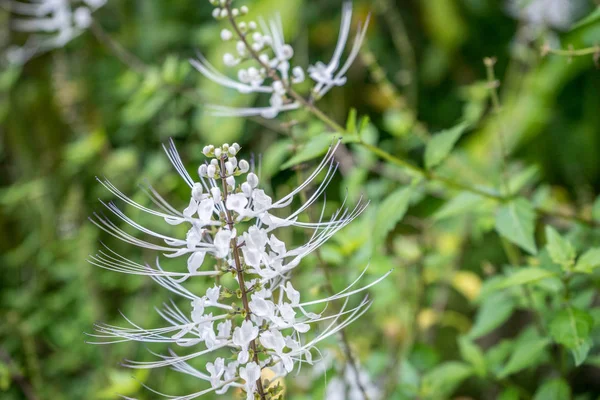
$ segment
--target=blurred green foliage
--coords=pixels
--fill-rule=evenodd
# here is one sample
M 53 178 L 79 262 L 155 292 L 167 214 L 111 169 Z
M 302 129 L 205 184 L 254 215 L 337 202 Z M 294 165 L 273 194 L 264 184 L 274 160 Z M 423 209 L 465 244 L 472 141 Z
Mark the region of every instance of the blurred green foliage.
M 595 399 L 600 394 L 599 311 L 600 259 L 600 73 L 592 54 L 570 57 L 568 52 L 600 44 L 600 15 L 597 3 L 581 1 L 580 22 L 567 31 L 535 30 L 508 14 L 506 4 L 495 0 L 355 1 L 358 18 L 374 13 L 367 41 L 345 87 L 334 90 L 317 105 L 334 121 L 346 121 L 340 171 L 327 204 L 332 210 L 347 190 L 353 201 L 363 194 L 373 203 L 362 217 L 321 248 L 322 263 L 312 256 L 298 270 L 297 285 L 313 295 L 324 292 L 328 278 L 336 289 L 346 286 L 369 262 L 368 276 L 374 279 L 394 267 L 394 273 L 371 291 L 374 307 L 346 331 L 353 351 L 386 399 Z M 97 26 L 61 49 L 49 52 L 20 67 L 4 65 L 0 75 L 1 238 L 0 303 L 0 398 L 5 399 L 115 399 L 121 394 L 143 399 L 157 398 L 142 383 L 175 395 L 199 390 L 197 382 L 169 371 L 135 372 L 118 367 L 120 359 L 149 357 L 148 350 L 137 344 L 94 346 L 84 343 L 95 322 L 124 323 L 118 309 L 144 326 L 159 326 L 153 308 L 169 298 L 147 280 L 96 269 L 84 261 L 105 241 L 131 259 L 152 260 L 153 256 L 113 241 L 86 220 L 100 205 L 96 199 L 111 200 L 95 179 L 104 176 L 138 201 L 136 185 L 146 179 L 180 207 L 188 194 L 161 151 L 161 144 L 173 137 L 190 169 L 201 162 L 203 145 L 238 141 L 247 153 L 261 154 L 262 177 L 276 196 L 290 188 L 332 141 L 331 127 L 301 111 L 275 121 L 216 118 L 205 113 L 204 104 L 249 105 L 258 100 L 216 86 L 191 68 L 187 61 L 198 48 L 218 65 L 224 51 L 218 38 L 222 23 L 210 19 L 211 7 L 207 1 L 172 0 L 123 2 L 111 1 L 94 15 Z M 335 46 L 340 1 L 251 0 L 253 13 L 267 16 L 279 10 L 301 65 L 327 56 Z M 293 399 L 323 398 L 326 381 L 306 370 L 286 383 L 286 396 Z M 0 24 L 8 42 L 23 39 L 8 32 L 12 15 L 0 10 Z M 341 366 L 344 352 L 333 340 L 327 347 Z M 541 54 L 546 44 L 565 53 Z M 210 282 L 198 282 L 195 287 L 202 291 Z

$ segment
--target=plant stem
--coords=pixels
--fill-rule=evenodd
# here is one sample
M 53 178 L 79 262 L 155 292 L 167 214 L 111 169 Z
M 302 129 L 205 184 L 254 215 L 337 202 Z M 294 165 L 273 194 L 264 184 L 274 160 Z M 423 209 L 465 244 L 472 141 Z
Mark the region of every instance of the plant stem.
M 248 322 L 250 320 L 251 312 L 249 306 L 247 291 L 245 285 L 244 275 L 238 247 L 235 238 L 232 238 L 230 242 L 234 258 L 236 272 L 241 293 L 241 297 L 244 309 L 246 313 L 245 318 Z M 223 190 L 223 203 L 226 204 L 228 191 L 227 186 L 225 173 L 226 169 L 223 155 L 220 159 L 221 174 L 220 174 Z M 250 347 L 253 352 L 253 360 L 260 368 L 260 362 L 257 350 L 256 341 L 252 340 L 250 343 Z M 234 227 L 234 222 L 230 210 L 229 211 L 225 205 L 226 221 L 230 231 L 233 231 Z M 266 397 L 262 383 L 262 378 L 257 379 L 257 389 L 261 400 L 266 400 Z
M 118 42 L 112 39 L 110 35 L 94 20 L 92 20 L 91 27 L 92 32 L 99 42 L 106 46 L 119 60 L 133 70 L 139 73 L 143 73 L 148 70 L 148 66 L 134 54 L 130 52 Z
M 480 195 L 486 198 L 502 202 L 510 200 L 508 192 L 504 195 L 497 194 L 495 190 L 480 189 L 433 173 L 399 158 L 377 147 L 360 140 L 358 144 L 370 151 L 379 157 L 389 162 L 409 170 L 411 172 L 421 176 L 429 181 L 436 181 L 444 184 L 449 187 L 460 190 Z M 291 86 L 282 80 L 274 69 L 260 60 L 258 53 L 252 49 L 246 38 L 246 36 L 240 29 L 231 11 L 231 0 L 228 0 L 224 7 L 228 12 L 228 19 L 232 27 L 240 39 L 244 44 L 251 57 L 263 67 L 271 79 L 282 82 L 288 95 L 301 104 L 312 114 L 332 129 L 337 132 L 343 135 L 348 133 L 344 127 L 336 122 L 317 107 L 310 101 L 306 99 L 291 88 Z M 596 222 L 585 218 L 558 213 L 536 207 L 535 209 L 538 213 L 553 217 L 576 221 L 594 227 L 598 225 Z M 500 106 L 497 94 L 494 90 L 492 96 L 495 109 L 499 109 Z M 491 72 L 494 78 L 492 67 Z M 493 68 L 493 61 L 491 65 Z M 504 156 L 504 149 L 502 153 Z
M 550 54 L 561 56 L 571 57 L 591 55 L 595 55 L 600 54 L 600 45 L 585 48 L 577 49 L 570 48 L 568 49 L 555 49 L 551 48 L 549 44 L 545 44 L 541 50 L 543 55 Z
M 365 400 L 370 400 L 370 399 L 364 386 L 360 379 L 360 374 L 357 366 L 357 362 L 353 354 L 345 329 L 341 329 L 339 331 L 342 344 L 342 349 L 347 362 L 350 366 L 362 395 Z M 326 263 L 322 256 L 319 248 L 315 249 L 315 254 L 319 263 L 318 265 L 325 276 L 326 280 L 325 288 L 331 297 L 336 293 L 333 288 L 331 276 Z M 301 172 L 300 169 L 296 169 L 296 174 L 299 184 L 302 182 Z M 307 200 L 305 191 L 301 191 L 300 195 L 302 202 L 306 202 Z M 333 303 L 331 303 L 335 313 L 339 312 L 339 308 Z M 292 139 L 295 144 L 295 138 L 291 135 Z M 294 146 L 294 150 L 296 150 L 296 146 Z M 307 209 L 307 214 L 309 214 Z

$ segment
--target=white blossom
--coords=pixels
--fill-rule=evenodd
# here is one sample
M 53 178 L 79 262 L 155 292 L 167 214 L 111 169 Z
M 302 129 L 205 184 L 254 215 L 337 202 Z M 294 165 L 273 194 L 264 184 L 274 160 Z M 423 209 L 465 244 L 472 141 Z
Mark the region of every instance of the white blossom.
M 35 56 L 56 48 L 62 47 L 88 29 L 92 23 L 92 13 L 105 4 L 107 0 L 85 0 L 81 1 L 59 0 L 6 0 L 3 5 L 14 14 L 11 27 L 15 31 L 29 33 L 27 40 L 23 45 L 15 45 L 8 48 L 5 55 L 9 62 L 17 64 L 23 64 Z
M 534 27 L 548 27 L 560 30 L 566 30 L 573 22 L 576 15 L 583 5 L 580 0 L 508 0 L 508 10 L 510 14 Z
M 120 327 L 101 324 L 94 335 L 98 343 L 133 341 L 148 343 L 165 343 L 190 349 L 188 354 L 179 355 L 173 350 L 156 361 L 144 362 L 129 361 L 124 364 L 132 368 L 155 368 L 167 366 L 207 382 L 210 387 L 180 399 L 192 399 L 213 391 L 222 395 L 231 387 L 243 389 L 249 399 L 263 388 L 260 376 L 262 368 L 270 368 L 279 377 L 287 375 L 298 365 L 312 362 L 316 344 L 335 334 L 366 312 L 371 303 L 366 297 L 356 307 L 348 308 L 348 298 L 365 291 L 385 278 L 387 274 L 361 287 L 355 287 L 366 271 L 347 287 L 334 295 L 312 301 L 303 301 L 301 292 L 294 287 L 290 279 L 302 260 L 360 214 L 367 205 L 361 201 L 352 209 L 341 206 L 328 221 L 322 217 L 316 222 L 299 221 L 298 216 L 324 196 L 325 190 L 337 169 L 333 156 L 338 144 L 333 145 L 308 178 L 281 199 L 272 199 L 260 186 L 260 180 L 245 160 L 236 158 L 240 153 L 240 145 L 205 146 L 202 151 L 209 159 L 206 170 L 199 168 L 199 178 L 190 177 L 172 142 L 165 150 L 171 162 L 189 188 L 189 197 L 181 208 L 171 205 L 151 186 L 142 187 L 154 206 L 150 208 L 129 198 L 108 181 L 99 179 L 100 183 L 127 206 L 146 213 L 160 222 L 164 221 L 165 232 L 144 227 L 132 219 L 114 203 L 102 203 L 106 209 L 124 224 L 141 232 L 143 236 L 133 235 L 99 212 L 91 219 L 99 228 L 129 244 L 162 253 L 165 258 L 185 258 L 188 267 L 169 272 L 160 266 L 160 255 L 153 266 L 132 261 L 107 248 L 88 258 L 91 263 L 106 269 L 131 274 L 148 276 L 165 289 L 189 301 L 189 310 L 183 311 L 173 301 L 156 310 L 166 322 L 165 327 L 146 329 L 127 319 L 132 327 Z M 183 286 L 187 280 L 201 276 L 214 278 L 232 273 L 238 286 L 225 287 L 218 281 L 208 287 L 202 296 Z M 279 229 L 296 227 L 310 231 L 307 242 L 295 247 L 279 239 Z M 339 312 L 329 315 L 322 313 L 328 303 L 341 299 L 345 302 Z M 214 352 L 227 348 L 235 353 L 235 361 L 228 363 Z M 183 224 L 189 227 L 184 238 L 166 232 L 174 226 Z M 198 357 L 212 357 L 201 371 L 187 362 Z M 300 200 L 299 193 L 308 189 L 312 191 L 286 216 L 280 214 Z M 322 325 L 317 333 L 312 327 L 316 324 Z
M 273 118 L 282 112 L 299 109 L 302 105 L 293 86 L 305 81 L 307 76 L 314 82 L 310 94 L 310 100 L 319 99 L 336 86 L 342 86 L 347 82 L 346 74 L 358 55 L 361 45 L 364 40 L 368 25 L 368 18 L 364 25 L 358 26 L 354 41 L 346 60 L 342 61 L 344 51 L 350 35 L 352 12 L 351 3 L 344 3 L 339 34 L 335 50 L 330 61 L 326 63 L 319 61 L 307 67 L 293 65 L 294 48 L 285 41 L 282 22 L 280 16 L 268 21 L 263 20 L 244 22 L 234 18 L 229 20 L 235 33 L 249 29 L 249 33 L 237 38 L 236 51 L 239 57 L 253 59 L 254 65 L 249 67 L 245 64 L 235 72 L 237 79 L 233 79 L 213 66 L 199 53 L 197 60 L 190 60 L 193 66 L 206 77 L 222 86 L 234 89 L 244 94 L 256 93 L 269 95 L 268 106 L 262 107 L 233 108 L 221 105 L 209 106 L 213 114 L 221 116 L 261 116 L 265 118 Z M 224 65 L 231 68 L 237 66 L 241 60 L 227 52 L 223 58 Z M 231 40 L 231 31 L 227 29 L 221 32 L 221 40 L 226 41 Z M 222 18 L 220 14 L 216 18 Z

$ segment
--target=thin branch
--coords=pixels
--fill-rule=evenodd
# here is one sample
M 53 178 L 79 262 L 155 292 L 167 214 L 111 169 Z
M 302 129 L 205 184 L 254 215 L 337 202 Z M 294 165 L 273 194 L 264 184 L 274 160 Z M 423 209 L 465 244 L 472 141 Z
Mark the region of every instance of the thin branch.
M 149 67 L 140 59 L 134 54 L 130 52 L 124 47 L 116 41 L 94 20 L 92 20 L 91 29 L 92 32 L 99 42 L 105 46 L 123 63 L 133 70 L 139 73 L 143 73 L 147 71 Z
M 399 57 L 402 63 L 406 66 L 408 77 L 406 85 L 407 89 L 407 96 L 412 109 L 416 111 L 418 104 L 417 67 L 415 52 L 410 40 L 400 12 L 397 9 L 391 0 L 378 0 L 377 5 L 379 10 L 379 14 L 385 19 L 391 34 L 392 42 L 398 52 Z
M 8 366 L 11 371 L 11 376 L 13 380 L 17 383 L 28 400 L 38 400 L 39 398 L 35 393 L 33 387 L 23 375 L 17 371 L 17 370 L 14 366 L 14 362 L 8 353 L 4 349 L 0 348 L 0 359 Z
M 241 298 L 246 315 L 245 316 L 246 321 L 249 321 L 251 317 L 251 313 L 248 300 L 247 290 L 245 284 L 244 273 L 239 253 L 239 248 L 236 242 L 236 238 L 232 238 L 230 243 L 233 253 L 237 278 L 241 293 Z M 224 159 L 224 155 L 220 159 L 221 178 L 223 190 L 223 204 L 226 204 L 228 192 L 225 171 L 226 171 Z M 253 361 L 260 367 L 260 361 L 258 357 L 258 353 L 255 339 L 250 342 L 250 347 L 253 352 Z M 234 222 L 230 211 L 225 205 L 225 210 L 226 222 L 231 232 L 234 228 Z M 257 384 L 257 389 L 261 400 L 266 400 L 266 397 L 262 382 L 262 377 L 259 377 L 256 382 Z

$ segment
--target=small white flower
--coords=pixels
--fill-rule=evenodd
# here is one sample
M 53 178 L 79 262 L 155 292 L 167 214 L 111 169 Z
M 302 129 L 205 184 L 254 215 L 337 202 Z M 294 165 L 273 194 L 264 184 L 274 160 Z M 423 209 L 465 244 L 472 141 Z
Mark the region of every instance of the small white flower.
M 247 400 L 253 400 L 257 385 L 256 381 L 261 377 L 261 368 L 255 363 L 250 361 L 245 367 L 241 367 L 239 372 L 240 376 L 245 382 L 244 388 L 247 394 Z

